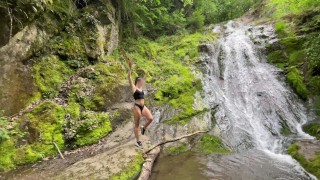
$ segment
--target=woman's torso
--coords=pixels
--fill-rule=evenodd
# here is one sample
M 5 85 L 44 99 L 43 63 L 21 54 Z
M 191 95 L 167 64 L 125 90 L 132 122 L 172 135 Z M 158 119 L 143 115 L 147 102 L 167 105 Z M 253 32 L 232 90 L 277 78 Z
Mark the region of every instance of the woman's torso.
M 140 89 L 136 88 L 136 90 L 133 95 L 135 100 L 135 103 L 142 105 L 144 105 L 144 93 L 142 89 Z

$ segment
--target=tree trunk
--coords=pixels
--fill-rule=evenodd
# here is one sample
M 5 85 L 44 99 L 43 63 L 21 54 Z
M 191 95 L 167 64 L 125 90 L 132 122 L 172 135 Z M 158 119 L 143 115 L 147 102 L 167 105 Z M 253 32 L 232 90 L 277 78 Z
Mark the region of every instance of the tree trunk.
M 148 180 L 151 174 L 151 169 L 152 171 L 153 164 L 155 160 L 160 153 L 160 146 L 157 146 L 157 147 L 153 149 L 148 153 L 145 156 L 145 161 L 143 165 L 142 170 L 138 179 L 139 180 Z

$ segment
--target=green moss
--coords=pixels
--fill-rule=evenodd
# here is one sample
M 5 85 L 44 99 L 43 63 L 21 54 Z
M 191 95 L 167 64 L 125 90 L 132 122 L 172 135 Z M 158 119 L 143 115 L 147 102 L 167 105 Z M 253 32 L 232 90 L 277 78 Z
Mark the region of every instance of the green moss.
M 314 105 L 315 112 L 317 116 L 320 116 L 320 96 L 315 96 L 314 100 L 315 98 L 314 102 L 315 100 Z
M 5 140 L 7 141 L 0 142 L 0 155 L 1 153 L 0 162 L 0 171 L 4 171 L 15 167 L 16 151 L 14 144 L 14 143 L 11 139 L 9 140 Z
M 63 129 L 65 113 L 64 109 L 58 105 L 50 102 L 45 102 L 35 108 L 30 112 L 21 117 L 18 121 L 21 124 L 25 124 L 21 130 L 27 134 L 23 138 L 28 140 L 28 144 L 20 146 L 17 150 L 16 164 L 23 164 L 32 163 L 44 157 L 54 155 L 58 153 L 53 143 L 54 141 L 60 149 L 63 150 L 65 146 L 63 136 Z
M 61 84 L 74 72 L 70 69 L 61 61 L 55 56 L 49 56 L 41 59 L 36 63 L 35 63 L 33 67 L 35 82 L 36 85 L 44 98 L 52 98 L 56 96 L 61 85 Z
M 306 170 L 314 175 L 318 178 L 320 178 L 320 154 L 319 151 L 315 158 L 311 159 L 307 159 L 301 154 L 299 152 L 300 147 L 296 144 L 292 144 L 288 149 L 289 154 L 299 162 Z
M 308 83 L 308 87 L 312 93 L 316 95 L 320 95 L 320 76 L 315 76 L 311 78 Z
M 302 48 L 303 40 L 303 39 L 297 36 L 292 36 L 290 37 L 282 38 L 280 41 L 280 42 L 285 48 L 284 47 L 285 52 L 290 53 L 296 52 L 296 51 L 301 49 Z
M 291 87 L 292 87 L 299 97 L 305 100 L 307 99 L 308 92 L 306 87 L 303 81 L 303 77 L 300 75 L 300 71 L 296 68 L 291 68 L 293 69 L 290 69 L 287 75 L 287 79 Z
M 278 36 L 283 37 L 284 37 L 288 34 L 287 30 L 288 32 L 288 27 L 287 23 L 283 21 L 278 21 L 280 22 L 276 22 L 275 25 L 275 30 L 278 35 Z
M 139 154 L 135 156 L 131 162 L 129 162 L 125 168 L 123 168 L 121 172 L 115 175 L 110 178 L 112 180 L 132 180 L 136 178 L 139 174 L 141 170 L 142 166 L 143 162 L 144 164 L 144 159 L 142 154 Z
M 304 126 L 303 125 L 303 130 L 309 134 L 315 137 L 319 140 L 320 140 L 320 123 L 312 123 L 308 124 Z
M 30 104 L 39 100 L 42 98 L 42 94 L 39 92 L 35 92 L 30 99 L 29 98 L 26 104 Z
M 211 153 L 230 153 L 230 150 L 224 146 L 224 145 L 221 139 L 218 137 L 208 134 L 204 134 L 201 138 L 200 145 L 198 146 L 198 150 L 200 150 L 202 152 L 210 154 Z
M 305 11 L 307 12 L 301 14 L 302 18 L 299 18 L 299 24 L 301 24 L 300 31 L 304 32 L 305 33 L 309 33 L 318 31 L 320 27 L 320 16 L 319 14 L 320 10 L 316 8 L 308 11 Z
M 270 63 L 274 63 L 274 64 L 278 63 L 282 63 L 287 62 L 287 58 L 286 58 L 281 50 L 277 50 L 275 51 L 274 51 L 268 54 L 268 59 Z
M 178 146 L 173 146 L 167 147 L 163 150 L 166 150 L 164 151 L 172 155 L 176 155 L 182 153 L 182 152 L 186 152 L 188 149 L 188 148 L 187 144 L 183 144 Z
M 275 27 L 277 35 L 280 39 L 279 43 L 270 48 L 266 48 L 269 50 L 268 55 L 269 62 L 273 63 L 276 66 L 288 72 L 287 78 L 291 86 L 298 95 L 304 100 L 315 95 L 319 95 L 320 89 L 320 81 L 318 77 L 320 74 L 320 63 L 319 59 L 320 55 L 319 51 L 320 45 L 320 35 L 318 31 L 320 26 L 319 7 L 310 5 L 317 1 L 304 1 L 300 3 L 287 3 L 280 1 L 272 0 L 267 3 L 267 8 L 272 7 L 274 12 L 272 17 L 275 21 Z
M 109 116 L 108 113 L 101 113 L 86 112 L 82 112 L 81 115 L 81 119 L 82 123 L 77 126 L 76 130 L 75 141 L 73 144 L 76 146 L 82 146 L 92 144 L 97 142 L 103 137 L 107 135 L 112 129 Z
M 72 102 L 70 102 L 66 108 L 66 112 L 70 117 L 68 118 L 75 120 L 79 119 L 80 115 L 80 105 L 76 103 Z
M 137 71 L 139 76 L 143 76 L 146 71 L 148 75 L 147 81 L 153 84 L 153 85 L 157 90 L 154 97 L 158 105 L 169 104 L 174 108 L 181 112 L 170 120 L 167 122 L 179 123 L 184 124 L 190 120 L 190 117 L 199 113 L 193 110 L 193 106 L 194 100 L 193 96 L 196 91 L 202 89 L 202 85 L 200 80 L 195 79 L 190 67 L 190 65 L 198 60 L 199 53 L 198 52 L 198 46 L 201 42 L 213 40 L 215 36 L 208 34 L 195 33 L 193 34 L 184 34 L 172 36 L 160 37 L 155 41 L 151 41 L 145 38 L 129 39 L 124 46 L 129 48 L 127 50 L 133 58 L 138 67 Z
M 291 65 L 295 65 L 301 63 L 305 60 L 306 57 L 304 51 L 302 50 L 299 51 L 299 50 L 296 51 L 290 54 L 289 58 L 289 62 Z

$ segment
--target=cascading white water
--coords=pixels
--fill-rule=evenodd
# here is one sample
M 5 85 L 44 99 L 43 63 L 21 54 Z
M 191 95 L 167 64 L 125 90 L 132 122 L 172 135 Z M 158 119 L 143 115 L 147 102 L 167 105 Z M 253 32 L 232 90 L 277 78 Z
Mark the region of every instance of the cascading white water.
M 231 21 L 224 26 L 218 24 L 212 32 L 217 34 L 218 40 L 211 43 L 203 44 L 199 47 L 203 55 L 200 64 L 202 73 L 196 74 L 203 78 L 204 98 L 210 108 L 216 107 L 215 119 L 217 127 L 213 130 L 219 134 L 218 128 L 223 141 L 236 153 L 221 155 L 213 154 L 204 157 L 198 154 L 186 154 L 188 161 L 180 157 L 170 158 L 175 156 L 171 156 L 158 162 L 164 162 L 156 167 L 158 174 L 154 177 L 169 177 L 173 179 L 188 179 L 192 178 L 226 180 L 224 179 L 241 180 L 249 180 L 253 179 L 266 180 L 278 179 L 299 180 L 317 179 L 309 174 L 290 156 L 284 153 L 286 141 L 295 138 L 313 138 L 301 131 L 301 125 L 308 120 L 304 108 L 297 96 L 286 85 L 280 70 L 267 63 L 264 52 L 265 44 L 277 41 L 276 37 L 271 26 L 251 26 Z M 284 127 L 292 132 L 290 136 L 285 136 L 280 130 Z M 179 168 L 171 168 L 176 164 L 184 164 Z
M 290 129 L 293 134 L 306 138 L 311 138 L 301 130 L 301 126 L 307 119 L 304 108 L 300 103 L 298 99 L 280 78 L 278 69 L 267 63 L 263 51 L 264 47 L 266 43 L 272 43 L 277 40 L 271 26 L 259 26 L 255 27 L 231 21 L 224 26 L 217 26 L 212 33 L 217 33 L 219 40 L 215 43 L 205 45 L 207 49 L 203 56 L 202 62 L 205 62 L 203 83 L 207 101 L 210 106 L 214 106 L 219 105 L 215 117 L 223 139 L 226 144 L 236 151 L 241 151 L 253 148 L 279 153 L 283 151 L 282 145 L 287 138 L 286 136 L 282 135 L 282 128 Z

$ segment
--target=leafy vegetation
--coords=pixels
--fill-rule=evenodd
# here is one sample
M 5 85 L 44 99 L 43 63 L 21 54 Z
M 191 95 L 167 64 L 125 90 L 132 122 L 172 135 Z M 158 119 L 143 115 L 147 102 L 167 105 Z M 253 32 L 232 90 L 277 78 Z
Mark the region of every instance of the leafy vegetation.
M 82 146 L 94 143 L 99 141 L 99 139 L 105 136 L 112 130 L 110 122 L 110 118 L 107 113 L 85 112 L 80 113 L 78 105 L 74 104 L 65 109 L 58 105 L 51 102 L 45 102 L 36 107 L 31 111 L 25 114 L 16 121 L 14 126 L 10 131 L 4 128 L 7 124 L 6 119 L 1 118 L 1 126 L 0 130 L 1 134 L 0 150 L 1 154 L 0 163 L 0 170 L 4 170 L 12 168 L 16 166 L 35 162 L 45 157 L 57 154 L 57 151 L 54 145 L 55 142 L 61 150 L 65 149 L 68 144 L 74 147 Z M 73 122 L 71 131 L 75 134 L 71 135 L 63 131 L 71 132 L 66 126 L 65 128 L 66 122 Z M 76 117 L 81 120 L 75 122 L 65 118 L 67 114 L 71 119 Z M 66 143 L 65 139 L 69 140 Z
M 318 178 L 320 178 L 320 153 L 317 154 L 315 158 L 310 159 L 306 159 L 303 155 L 299 153 L 300 146 L 299 146 L 296 144 L 292 144 L 288 149 L 289 154 L 299 162 L 306 170 L 314 175 Z
M 294 14 L 300 14 L 304 12 L 305 10 L 316 7 L 320 6 L 320 1 L 316 0 L 303 0 L 299 1 L 291 0 L 270 0 L 268 4 L 269 7 L 273 8 L 274 12 L 272 15 L 274 18 L 278 19 L 282 19 L 284 16 Z
M 314 100 L 315 112 L 318 116 L 320 114 L 318 110 L 320 106 L 319 92 L 320 85 L 319 81 L 320 77 L 319 68 L 320 62 L 319 45 L 320 41 L 319 34 L 320 21 L 319 12 L 320 1 L 306 0 L 299 1 L 285 0 L 271 0 L 267 3 L 267 7 L 273 12 L 271 17 L 275 22 L 276 33 L 280 39 L 279 43 L 268 48 L 269 53 L 268 56 L 269 62 L 273 63 L 284 70 L 287 74 L 287 80 L 299 97 L 305 100 L 310 97 Z M 298 161 L 306 170 L 319 178 L 320 176 L 320 154 L 317 154 L 315 158 L 311 159 L 307 159 L 301 154 L 299 152 L 300 147 L 296 144 L 292 144 L 288 150 L 289 154 Z M 303 127 L 303 130 L 319 139 L 319 125 L 317 122 L 308 124 Z
M 192 74 L 190 64 L 196 62 L 198 57 L 198 45 L 203 41 L 207 41 L 215 39 L 212 35 L 198 33 L 190 34 L 185 34 L 177 35 L 166 37 L 159 37 L 156 41 L 152 41 L 146 38 L 130 39 L 125 43 L 124 47 L 130 47 L 127 50 L 135 61 L 138 67 L 137 72 L 147 73 L 149 75 L 147 81 L 153 84 L 157 91 L 155 94 L 154 98 L 158 104 L 168 104 L 179 111 L 180 113 L 167 120 L 167 122 L 184 124 L 189 121 L 191 117 L 201 112 L 193 110 L 193 104 L 194 100 L 193 96 L 197 90 L 201 90 L 202 86 L 200 80 L 194 78 L 194 75 Z
M 268 55 L 269 62 L 273 63 L 278 67 L 284 69 L 287 74 L 287 80 L 294 90 L 302 99 L 306 100 L 310 96 L 319 95 L 319 91 L 320 85 L 319 80 L 320 75 L 319 66 L 320 68 L 319 50 L 318 52 L 320 42 L 319 31 L 320 24 L 318 23 L 320 19 L 319 12 L 320 1 L 302 0 L 304 1 L 294 2 L 290 0 L 270 0 L 266 6 L 274 11 L 271 16 L 276 22 L 275 25 L 276 31 L 280 39 L 279 43 L 270 48 Z
M 9 123 L 8 122 L 8 121 L 6 117 L 2 117 L 0 114 L 0 143 L 1 143 L 9 139 L 10 138 L 9 135 L 10 132 L 8 131 L 6 127 L 7 127 Z
M 125 36 L 135 36 L 144 35 L 148 37 L 155 38 L 164 35 L 172 35 L 187 28 L 191 30 L 201 30 L 205 24 L 216 23 L 224 21 L 238 17 L 245 13 L 251 6 L 261 1 L 258 0 L 181 0 L 140 0 L 138 3 L 134 0 L 120 0 L 118 3 L 122 13 L 122 22 L 125 26 L 124 33 Z
M 308 124 L 304 126 L 303 125 L 303 130 L 309 134 L 315 137 L 319 140 L 320 140 L 320 123 L 312 123 Z

